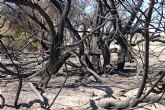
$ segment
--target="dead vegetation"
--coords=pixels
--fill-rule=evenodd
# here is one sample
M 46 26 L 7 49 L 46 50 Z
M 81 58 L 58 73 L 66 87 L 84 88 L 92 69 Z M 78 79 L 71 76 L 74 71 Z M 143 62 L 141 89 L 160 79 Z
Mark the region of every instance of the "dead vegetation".
M 163 110 L 165 105 L 165 98 L 164 94 L 165 90 L 164 51 L 164 46 L 154 47 L 153 42 L 164 42 L 160 37 L 160 33 L 164 31 L 164 14 L 163 10 L 164 6 L 164 2 L 151 0 L 146 4 L 143 0 L 119 1 L 94 0 L 83 2 L 76 0 L 66 0 L 34 1 L 25 0 L 24 2 L 16 0 L 5 0 L 0 2 L 2 16 L 0 26 L 1 30 L 0 37 L 0 88 L 1 92 L 0 96 L 1 102 L 0 107 L 3 109 L 44 109 L 49 110 L 64 109 L 68 110 L 99 109 L 133 109 L 141 109 Z M 9 34 L 12 30 L 16 31 L 16 37 Z M 88 6 L 92 6 L 89 14 Z M 4 32 L 4 26 L 9 28 Z M 24 39 L 21 43 L 18 38 Z M 15 30 L 14 27 L 20 27 Z M 23 38 L 21 33 L 24 33 Z M 146 5 L 146 9 L 143 5 Z M 130 13 L 126 15 L 124 13 Z M 156 20 L 155 16 L 158 16 Z

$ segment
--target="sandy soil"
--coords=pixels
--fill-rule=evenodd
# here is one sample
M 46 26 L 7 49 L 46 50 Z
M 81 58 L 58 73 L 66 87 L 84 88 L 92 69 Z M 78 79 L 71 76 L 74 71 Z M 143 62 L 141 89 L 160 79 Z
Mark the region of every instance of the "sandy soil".
M 79 76 L 70 76 L 67 81 L 62 91 L 51 108 L 51 110 L 99 110 L 103 110 L 103 108 L 99 108 L 96 103 L 99 100 L 105 98 L 111 98 L 117 100 L 123 100 L 132 97 L 136 95 L 138 89 L 136 88 L 125 92 L 124 89 L 116 88 L 118 87 L 113 87 L 108 84 L 104 83 L 96 83 L 94 82 L 92 77 L 89 78 L 88 83 L 89 84 L 85 84 L 76 81 L 79 79 Z M 38 97 L 30 87 L 29 88 L 28 82 L 24 82 L 23 85 L 18 104 L 22 104 L 20 110 L 42 110 L 39 103 L 29 103 L 36 99 L 40 99 Z M 5 101 L 6 106 L 2 109 L 5 110 L 15 110 L 12 106 L 14 102 L 16 92 L 18 85 L 18 81 L 10 81 L 12 82 L 6 81 L 1 82 L 0 86 L 1 90 L 1 94 L 4 96 L 6 103 Z M 42 95 L 46 97 L 47 98 L 45 99 L 50 103 L 56 95 L 61 85 L 64 80 L 65 76 L 57 76 L 59 77 L 54 77 L 49 84 L 47 89 L 45 89 L 45 93 Z M 117 75 L 113 75 L 110 77 L 106 79 L 115 79 L 117 80 L 116 84 L 120 84 L 122 83 L 128 86 L 132 83 L 136 84 L 135 79 L 136 81 L 136 76 L 130 76 L 129 78 L 123 77 Z M 138 110 L 145 110 L 145 108 L 152 110 L 164 110 L 165 108 L 165 107 L 156 103 L 154 104 L 156 105 L 150 104 Z M 30 81 L 34 83 L 37 82 L 39 78 L 35 78 Z M 146 88 L 146 92 L 147 90 L 149 88 Z

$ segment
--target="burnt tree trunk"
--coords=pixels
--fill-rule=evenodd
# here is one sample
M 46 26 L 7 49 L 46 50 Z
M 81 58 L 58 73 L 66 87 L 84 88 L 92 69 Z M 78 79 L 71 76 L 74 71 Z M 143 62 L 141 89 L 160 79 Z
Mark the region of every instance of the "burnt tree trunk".
M 99 68 L 100 56 L 99 54 L 93 54 L 92 57 L 92 63 L 95 70 L 97 70 Z M 93 37 L 92 40 L 92 50 L 98 50 L 99 49 L 97 43 L 98 42 L 97 37 Z
M 119 35 L 117 39 L 116 37 L 116 39 L 120 46 L 121 47 L 120 52 L 118 56 L 118 59 L 117 70 L 123 70 L 124 68 L 126 55 L 127 55 L 128 48 L 127 47 L 127 40 L 124 41 L 125 38 L 120 36 Z
M 92 50 L 98 50 L 99 48 L 98 41 L 99 43 L 99 38 L 101 37 L 101 33 L 100 28 L 97 32 L 97 34 L 95 34 L 92 38 Z M 94 66 L 94 67 L 96 70 L 100 68 L 100 54 L 94 54 L 96 55 L 92 55 L 92 62 Z M 102 17 L 103 13 L 103 10 L 104 12 L 102 2 L 103 1 L 99 0 L 97 1 L 98 5 L 98 6 L 97 10 L 98 8 L 97 13 L 99 16 L 99 13 Z M 94 19 L 96 19 L 94 24 L 94 28 L 95 28 L 99 25 L 103 23 L 103 19 L 98 16 L 97 17 Z
M 46 87 L 52 76 L 54 74 L 61 68 L 64 62 L 67 58 L 69 58 L 70 55 L 67 54 L 65 55 L 63 61 L 60 57 L 61 53 L 62 53 L 60 48 L 58 48 L 62 46 L 63 38 L 63 34 L 65 26 L 67 16 L 68 16 L 71 5 L 71 0 L 67 0 L 65 3 L 65 5 L 63 11 L 61 15 L 61 20 L 60 20 L 57 33 L 54 33 L 51 38 L 51 44 L 50 49 L 49 60 L 45 68 L 45 71 L 40 82 L 39 87 L 43 88 L 47 88 Z M 54 30 L 54 26 L 50 29 Z
M 40 88 L 43 87 L 41 88 L 46 88 L 49 81 L 54 73 L 57 73 L 62 66 L 65 62 L 71 55 L 70 53 L 66 53 L 63 57 L 59 58 L 58 61 L 56 61 L 54 65 L 50 68 L 51 67 L 47 64 L 44 71 L 43 70 L 43 75 L 39 83 L 38 87 Z

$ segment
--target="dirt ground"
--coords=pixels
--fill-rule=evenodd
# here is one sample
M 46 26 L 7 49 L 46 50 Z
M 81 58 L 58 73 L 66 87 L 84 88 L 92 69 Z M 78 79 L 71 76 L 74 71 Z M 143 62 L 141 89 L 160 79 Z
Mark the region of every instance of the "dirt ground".
M 88 84 L 84 84 L 79 82 L 75 83 L 79 78 L 79 76 L 73 76 L 69 77 L 62 91 L 51 108 L 51 110 L 103 110 L 105 109 L 101 108 L 98 107 L 96 102 L 101 99 L 106 98 L 111 98 L 117 100 L 122 100 L 135 96 L 137 92 L 137 88 L 128 91 L 124 91 L 124 89 L 121 89 L 116 87 L 112 87 L 108 84 L 104 83 L 95 83 L 92 79 L 94 78 L 90 78 Z M 23 86 L 18 103 L 22 105 L 23 106 L 19 109 L 22 110 L 42 110 L 39 103 L 32 103 L 33 100 L 39 99 L 37 95 L 34 92 L 29 86 L 28 82 L 24 82 L 26 83 L 23 83 Z M 18 85 L 18 81 L 12 81 L 10 82 L 6 81 L 2 81 L 0 85 L 1 89 L 1 93 L 4 97 L 6 106 L 2 109 L 5 110 L 16 110 L 11 106 L 13 105 Z M 48 86 L 48 87 L 45 91 L 44 95 L 49 103 L 51 102 L 56 95 L 65 77 L 63 76 L 53 77 L 52 79 Z M 111 77 L 119 80 L 115 83 L 118 84 L 123 83 L 127 85 L 128 86 L 136 80 L 135 76 L 130 76 L 129 78 L 123 77 L 116 75 L 111 76 Z M 155 106 L 154 104 L 150 104 L 144 107 L 139 109 L 140 110 L 150 109 L 151 110 L 164 110 L 165 108 L 165 107 L 159 104 L 155 103 Z M 37 82 L 38 78 L 36 78 L 30 81 L 34 83 Z M 111 79 L 112 78 L 107 78 L 107 79 Z

